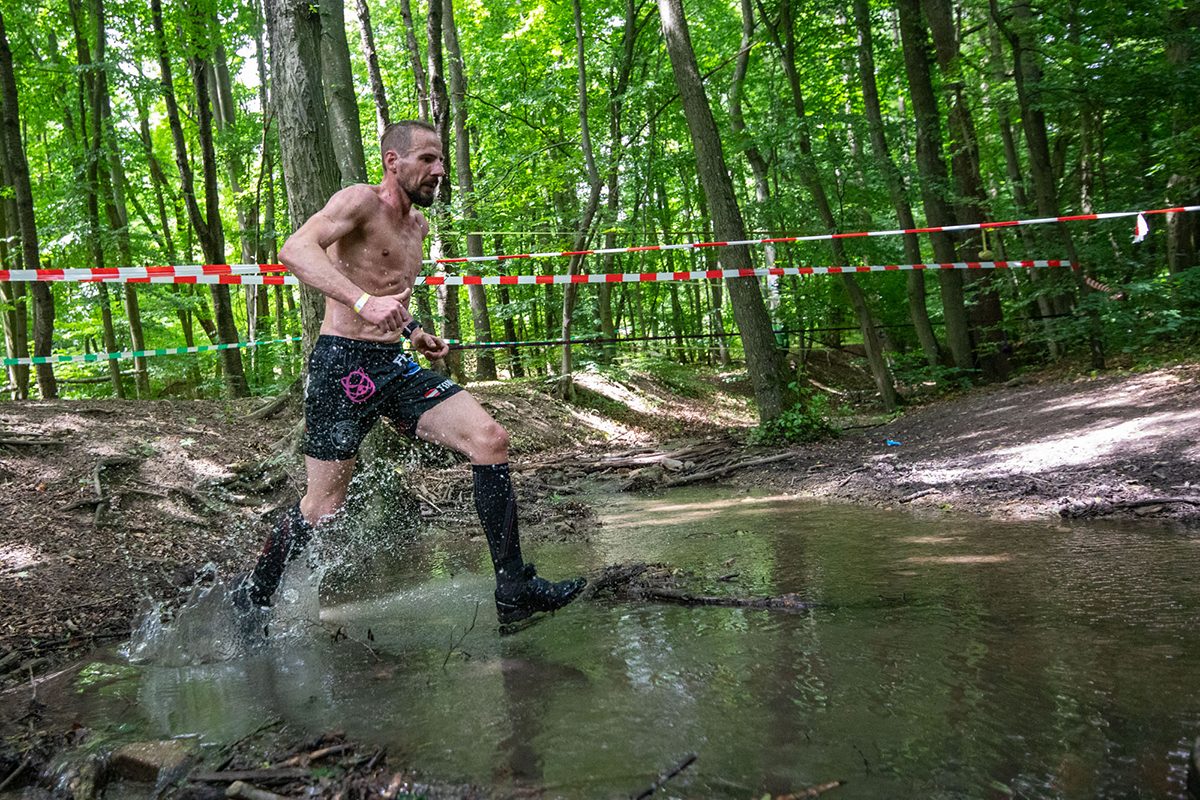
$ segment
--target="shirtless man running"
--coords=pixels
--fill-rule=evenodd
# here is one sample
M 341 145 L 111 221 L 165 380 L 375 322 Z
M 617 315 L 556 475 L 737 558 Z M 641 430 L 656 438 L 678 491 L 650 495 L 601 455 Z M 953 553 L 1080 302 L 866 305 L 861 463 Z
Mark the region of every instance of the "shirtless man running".
M 542 578 L 521 557 L 516 514 L 516 501 L 508 470 L 508 434 L 468 392 L 440 375 L 423 368 L 405 352 L 400 339 L 407 338 L 415 351 L 431 360 L 445 356 L 450 347 L 439 338 L 423 330 L 406 307 L 422 264 L 422 243 L 429 231 L 428 221 L 414 206 L 429 207 L 445 174 L 440 140 L 434 128 L 422 122 L 408 121 L 389 125 L 381 140 L 384 173 L 380 185 L 354 185 L 337 192 L 321 210 L 295 231 L 280 251 L 280 259 L 299 280 L 326 295 L 326 310 L 320 334 L 309 359 L 305 397 L 307 494 L 285 514 L 271 534 L 241 594 L 258 606 L 269 606 L 286 566 L 310 540 L 313 529 L 344 506 L 360 443 L 380 416 L 386 416 L 408 435 L 448 447 L 469 456 L 474 474 L 475 504 L 487 538 L 496 577 L 495 601 L 501 626 L 567 605 L 586 584 L 582 578 L 553 583 Z

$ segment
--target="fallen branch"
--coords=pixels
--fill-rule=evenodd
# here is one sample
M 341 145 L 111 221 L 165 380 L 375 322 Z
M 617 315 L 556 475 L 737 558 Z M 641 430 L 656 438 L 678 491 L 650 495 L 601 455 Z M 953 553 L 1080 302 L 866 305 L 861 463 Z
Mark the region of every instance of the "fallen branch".
M 757 597 L 699 595 L 666 588 L 647 588 L 631 587 L 631 594 L 642 599 L 688 606 L 711 606 L 745 608 L 752 608 L 804 612 L 811 610 L 812 604 L 793 592 L 777 596 Z
M 352 745 L 343 743 L 334 745 L 319 749 L 307 754 L 299 754 L 272 766 L 278 768 L 297 766 L 306 766 L 313 761 L 332 755 L 348 751 L 353 749 Z
M 274 398 L 247 415 L 248 419 L 259 420 L 264 420 L 273 416 L 284 408 L 296 397 L 300 394 L 302 379 L 297 378 L 282 392 Z
M 260 789 L 254 786 L 241 781 L 234 781 L 226 790 L 226 797 L 241 800 L 285 800 L 284 796 Z
M 651 786 L 636 796 L 634 800 L 643 800 L 651 796 L 666 783 L 677 775 L 697 760 L 697 754 L 691 753 L 669 771 L 660 776 Z
M 898 499 L 898 502 L 904 504 L 908 503 L 920 498 L 931 494 L 940 493 L 941 490 L 936 488 L 928 488 L 910 494 Z
M 31 763 L 31 756 L 27 756 L 18 767 L 11 773 L 8 776 L 0 785 L 0 792 L 4 791 Z
M 25 446 L 56 445 L 63 445 L 70 437 L 66 435 L 14 432 L 0 433 L 0 445 Z
M 467 637 L 476 625 L 480 606 L 478 600 L 475 605 L 474 614 L 470 625 L 466 627 L 456 641 L 452 641 L 443 662 L 442 669 L 444 671 L 454 651 Z
M 234 782 L 285 783 L 309 777 L 309 770 L 302 768 L 269 768 L 254 770 L 231 770 L 214 772 L 194 773 L 188 779 L 195 782 L 211 783 Z
M 845 781 L 841 780 L 837 780 L 800 790 L 799 792 L 776 796 L 775 800 L 807 800 L 818 797 L 826 792 L 844 785 Z
M 801 454 L 794 452 L 790 452 L 766 457 L 737 462 L 718 468 L 674 478 L 663 482 L 664 487 L 676 487 L 724 476 L 730 473 L 743 469 L 797 458 Z

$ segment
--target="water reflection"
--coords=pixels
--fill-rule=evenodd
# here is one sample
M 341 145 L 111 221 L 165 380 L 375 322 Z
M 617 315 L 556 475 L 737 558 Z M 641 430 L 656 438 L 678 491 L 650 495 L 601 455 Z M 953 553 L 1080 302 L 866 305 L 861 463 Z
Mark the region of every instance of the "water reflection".
M 488 573 L 475 543 L 437 533 L 376 559 L 326 597 L 319 626 L 253 654 L 216 664 L 144 668 L 134 683 L 141 726 L 158 736 L 198 731 L 213 742 L 235 739 L 275 716 L 307 730 L 344 729 L 355 740 L 389 747 L 389 757 L 449 780 L 545 791 L 549 797 L 603 797 L 636 794 L 689 751 L 699 760 L 670 784 L 679 797 L 747 797 L 844 779 L 837 797 L 1183 797 L 1187 745 L 1200 730 L 1200 698 L 1193 685 L 1200 661 L 1197 535 L 1153 527 L 1001 524 L 800 504 L 781 498 L 722 497 L 707 489 L 654 498 L 604 498 L 605 523 L 588 543 L 530 546 L 546 573 L 627 560 L 666 561 L 712 579 L 711 590 L 755 595 L 797 592 L 815 605 L 811 614 L 622 603 L 582 603 L 512 638 L 496 636 Z M 93 717 L 129 715 L 94 692 L 83 696 Z M 736 571 L 732 584 L 714 581 Z

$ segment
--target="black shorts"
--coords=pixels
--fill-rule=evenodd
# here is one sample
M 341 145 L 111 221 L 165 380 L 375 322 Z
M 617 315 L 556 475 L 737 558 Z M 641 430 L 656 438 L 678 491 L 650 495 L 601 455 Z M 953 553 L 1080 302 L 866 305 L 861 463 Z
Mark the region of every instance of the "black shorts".
M 345 460 L 355 456 L 364 438 L 381 416 L 389 418 L 407 435 L 414 436 L 417 423 L 422 414 L 463 389 L 439 374 L 423 368 L 405 352 L 402 345 L 366 341 L 320 334 L 309 358 L 305 397 L 306 439 L 304 454 L 322 460 Z

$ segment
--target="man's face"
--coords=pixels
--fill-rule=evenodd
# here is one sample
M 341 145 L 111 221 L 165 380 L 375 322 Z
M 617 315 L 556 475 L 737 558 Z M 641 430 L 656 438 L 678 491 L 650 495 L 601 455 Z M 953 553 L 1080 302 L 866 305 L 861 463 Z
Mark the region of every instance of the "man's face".
M 402 155 L 397 154 L 394 163 L 399 186 L 408 196 L 414 204 L 423 207 L 431 206 L 435 198 L 439 180 L 446 176 L 442 154 L 441 142 L 437 135 L 430 131 L 416 130 L 413 135 L 412 145 L 408 152 Z

